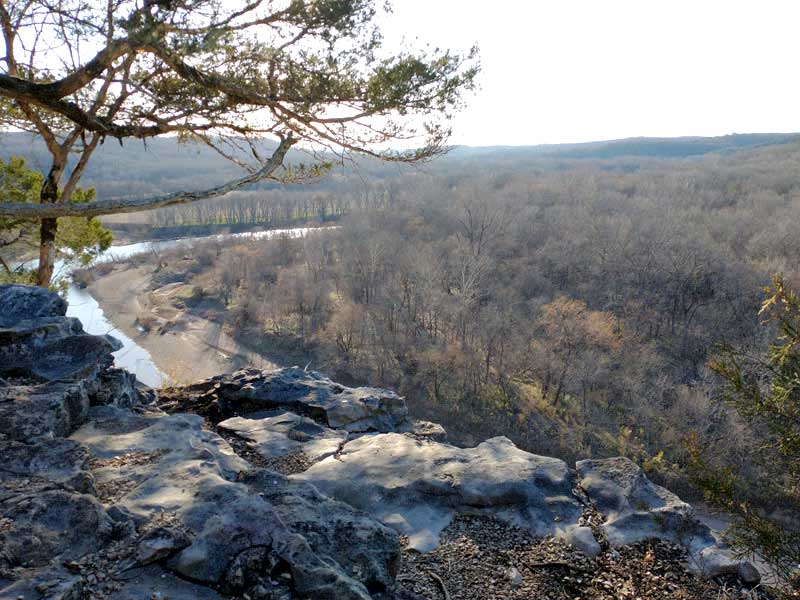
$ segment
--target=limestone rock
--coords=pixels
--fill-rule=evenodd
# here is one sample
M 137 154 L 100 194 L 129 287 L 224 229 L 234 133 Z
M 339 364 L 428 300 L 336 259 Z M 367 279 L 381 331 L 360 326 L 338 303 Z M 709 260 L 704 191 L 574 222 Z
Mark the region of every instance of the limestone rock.
M 691 507 L 666 489 L 651 482 L 637 465 L 628 459 L 620 457 L 600 460 L 584 460 L 576 464 L 582 487 L 599 510 L 606 518 L 604 528 L 607 539 L 613 545 L 625 545 L 653 537 L 668 536 L 675 539 L 681 535 L 689 535 L 705 530 L 695 519 Z
M 580 484 L 596 507 L 606 517 L 602 527 L 609 543 L 616 546 L 630 544 L 650 538 L 666 539 L 684 546 L 689 551 L 689 567 L 696 573 L 709 578 L 724 574 L 742 574 L 750 580 L 755 579 L 758 571 L 751 563 L 736 559 L 717 541 L 708 527 L 697 520 L 691 506 L 664 488 L 652 483 L 638 466 L 627 458 L 619 457 L 599 460 L 585 460 L 577 463 Z
M 170 527 L 160 527 L 150 532 L 139 541 L 136 553 L 136 560 L 141 565 L 146 565 L 168 557 L 176 553 L 189 545 L 191 541 L 186 533 L 178 529 Z
M 134 376 L 122 371 L 108 368 L 114 363 L 112 353 L 121 346 L 111 336 L 94 336 L 84 333 L 79 320 L 65 317 L 66 303 L 55 293 L 44 289 L 13 285 L 0 286 L 0 304 L 3 308 L 0 318 L 0 438 L 28 442 L 40 437 L 51 439 L 66 436 L 84 423 L 91 403 L 109 403 L 129 406 L 139 402 Z
M 242 417 L 234 417 L 218 424 L 218 428 L 231 432 L 248 441 L 253 449 L 266 458 L 271 458 L 301 453 L 311 462 L 316 462 L 336 453 L 348 438 L 347 432 L 335 430 L 321 426 L 311 419 L 288 412 L 277 413 L 255 413 Z
M 114 524 L 103 507 L 94 497 L 58 489 L 50 489 L 46 486 L 26 485 L 23 491 L 0 499 L 0 519 L 4 524 L 0 529 L 0 568 L 24 567 L 28 568 L 45 566 L 54 560 L 75 560 L 99 548 L 113 536 Z
M 569 543 L 584 554 L 590 557 L 594 557 L 600 554 L 602 550 L 600 545 L 595 538 L 593 533 L 590 527 L 577 527 L 567 532 L 564 537 L 565 541 Z
M 41 385 L 0 387 L 0 433 L 8 439 L 23 441 L 33 440 L 38 437 L 51 438 L 67 436 L 85 421 L 89 411 L 90 401 L 84 382 L 66 383 L 54 382 Z
M 376 431 L 393 431 L 404 422 L 407 416 L 407 408 L 402 397 L 388 390 L 368 387 L 350 388 L 335 383 L 320 373 L 294 367 L 270 372 L 250 368 L 209 380 L 199 385 L 215 391 L 223 402 L 227 403 L 226 410 L 227 414 L 241 414 L 263 409 L 286 408 L 319 421 L 332 428 L 353 432 Z
M 81 493 L 94 494 L 94 479 L 87 470 L 88 450 L 74 441 L 63 439 L 56 439 L 38 443 L 25 443 L 13 441 L 0 442 L 0 454 L 3 458 L 0 468 L 0 482 L 12 478 L 29 480 L 34 479 L 51 483 L 58 487 L 65 488 Z
M 70 335 L 53 339 L 29 340 L 25 343 L 10 344 L 0 349 L 0 376 L 11 376 L 29 378 L 36 382 L 75 381 L 96 377 L 114 363 L 111 353 L 119 347 L 107 337 L 96 336 L 74 332 Z
M 360 581 L 371 591 L 386 591 L 391 589 L 400 551 L 400 543 L 397 533 L 365 514 L 355 510 L 350 506 L 321 494 L 314 486 L 263 470 L 259 470 L 243 480 L 272 504 L 281 520 L 289 529 L 302 535 L 311 547 L 325 559 L 334 561 L 343 567 L 348 575 Z
M 518 449 L 506 438 L 493 438 L 473 448 L 461 449 L 450 445 L 417 439 L 398 433 L 364 435 L 346 444 L 337 458 L 328 458 L 292 478 L 311 483 L 323 493 L 364 511 L 409 536 L 411 547 L 425 552 L 438 546 L 440 533 L 456 514 L 471 513 L 490 514 L 540 535 L 561 533 L 576 523 L 582 509 L 571 493 L 575 479 L 563 461 L 534 455 Z
M 432 440 L 438 442 L 445 442 L 447 438 L 447 433 L 444 427 L 440 424 L 427 421 L 415 420 L 409 420 L 398 427 L 397 432 L 402 433 L 406 433 L 414 437 Z
M 145 402 L 145 394 L 138 389 L 135 375 L 123 369 L 110 368 L 99 374 L 96 388 L 91 396 L 91 404 L 96 405 L 111 405 L 123 408 L 129 408 Z
M 395 533 L 346 505 L 321 496 L 314 488 L 265 470 L 255 469 L 234 454 L 228 444 L 216 434 L 204 430 L 201 416 L 141 414 L 111 406 L 93 407 L 89 422 L 71 437 L 87 446 L 99 462 L 94 471 L 98 486 L 123 491 L 115 500 L 117 508 L 143 524 L 165 513 L 188 538 L 189 544 L 167 560 L 169 568 L 184 577 L 239 593 L 284 569 L 295 589 L 311 598 L 369 599 L 368 586 L 388 586 L 400 544 Z
M 12 327 L 23 321 L 65 315 L 67 310 L 67 304 L 61 297 L 54 293 L 39 287 L 19 285 L 5 285 L 0 287 L 0 305 L 3 309 L 0 313 L 0 328 Z
M 127 573 L 120 589 L 113 592 L 109 595 L 109 600 L 224 600 L 222 596 L 210 588 L 183 580 L 156 565 L 150 565 L 144 568 L 133 570 Z

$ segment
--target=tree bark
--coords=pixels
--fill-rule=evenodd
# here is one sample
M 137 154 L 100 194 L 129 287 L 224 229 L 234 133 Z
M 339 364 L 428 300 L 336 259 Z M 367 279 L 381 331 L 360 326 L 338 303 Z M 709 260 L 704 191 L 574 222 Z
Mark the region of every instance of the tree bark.
M 37 276 L 37 285 L 45 288 L 49 287 L 53 275 L 55 259 L 56 249 L 55 243 L 57 227 L 57 219 L 48 218 L 41 221 L 40 232 L 40 245 L 39 266 Z
M 282 140 L 270 159 L 265 162 L 261 169 L 246 176 L 206 190 L 191 192 L 184 191 L 150 198 L 116 199 L 104 200 L 78 204 L 66 203 L 0 203 L 0 215 L 24 219 L 44 219 L 70 216 L 81 217 L 93 217 L 102 215 L 135 212 L 168 206 L 193 202 L 221 196 L 247 185 L 269 178 L 282 164 L 287 153 L 296 140 L 290 136 Z

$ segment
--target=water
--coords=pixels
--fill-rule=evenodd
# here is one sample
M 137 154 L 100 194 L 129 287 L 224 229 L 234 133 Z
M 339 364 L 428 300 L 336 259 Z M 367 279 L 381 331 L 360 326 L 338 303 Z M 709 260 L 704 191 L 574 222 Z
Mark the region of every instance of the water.
M 88 291 L 77 286 L 70 281 L 67 294 L 68 305 L 67 316 L 79 318 L 86 332 L 95 335 L 110 334 L 122 343 L 122 348 L 114 353 L 115 365 L 134 373 L 138 380 L 151 387 L 157 388 L 169 382 L 167 377 L 158 369 L 149 352 L 120 330 L 107 318 L 98 302 Z M 263 239 L 271 239 L 282 236 L 297 238 L 306 236 L 314 228 L 294 228 L 288 229 L 215 235 L 154 242 L 144 242 L 111 247 L 107 252 L 96 260 L 95 264 L 115 260 L 122 260 L 138 255 L 183 246 L 190 247 L 198 241 L 213 239 L 219 240 L 240 238 Z M 69 277 L 69 270 L 62 261 L 56 264 L 56 272 L 60 276 Z

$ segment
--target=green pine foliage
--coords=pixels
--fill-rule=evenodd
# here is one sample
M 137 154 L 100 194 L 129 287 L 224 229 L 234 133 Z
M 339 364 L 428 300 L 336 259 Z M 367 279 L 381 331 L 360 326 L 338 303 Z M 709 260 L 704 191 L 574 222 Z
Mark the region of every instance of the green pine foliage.
M 722 346 L 720 356 L 709 365 L 725 382 L 722 391 L 723 398 L 761 435 L 760 460 L 763 469 L 761 480 L 757 482 L 762 497 L 769 495 L 780 500 L 786 514 L 796 514 L 800 507 L 800 299 L 780 275 L 775 277 L 759 314 L 763 317 L 762 326 L 774 329 L 774 338 L 765 355 L 753 355 L 729 346 Z M 785 583 L 788 597 L 797 597 L 800 592 L 800 523 L 782 517 L 780 513 L 768 513 L 746 499 L 753 497 L 752 482 L 744 483 L 733 469 L 712 469 L 705 463 L 695 444 L 692 448 L 697 482 L 710 502 L 736 515 L 737 519 L 726 534 L 742 554 L 759 556 L 768 562 Z
M 110 247 L 113 240 L 111 232 L 104 228 L 98 218 L 69 218 L 59 219 L 57 242 L 59 258 L 73 264 L 85 266 Z M 13 263 L 34 257 L 39 242 L 38 237 L 39 231 L 37 223 L 0 216 L 0 248 L 6 256 L 15 257 L 20 260 L 11 261 L 0 258 L 0 283 L 18 283 L 35 284 L 35 273 Z M 24 158 L 12 156 L 6 162 L 0 157 L 0 195 L 12 202 L 38 202 L 43 180 L 42 174 L 28 167 Z M 95 190 L 78 188 L 73 192 L 70 202 L 89 202 L 95 199 Z

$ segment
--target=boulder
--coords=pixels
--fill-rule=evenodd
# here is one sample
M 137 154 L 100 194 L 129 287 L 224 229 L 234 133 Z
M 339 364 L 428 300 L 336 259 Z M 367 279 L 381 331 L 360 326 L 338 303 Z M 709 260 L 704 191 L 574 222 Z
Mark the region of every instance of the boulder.
M 139 404 L 148 403 L 147 392 L 140 391 L 135 375 L 123 369 L 115 368 L 110 368 L 99 374 L 96 388 L 91 395 L 91 404 L 96 405 L 110 405 L 125 408 L 130 408 Z
M 111 353 L 119 348 L 119 344 L 114 342 L 107 336 L 94 336 L 78 332 L 71 328 L 70 335 L 56 336 L 45 339 L 27 338 L 24 343 L 16 343 L 0 347 L 0 377 L 9 376 L 31 379 L 36 382 L 75 381 L 93 379 L 110 367 L 114 360 Z
M 626 545 L 653 537 L 669 537 L 677 542 L 680 537 L 708 531 L 694 517 L 691 506 L 666 489 L 651 482 L 637 465 L 628 459 L 620 457 L 600 460 L 584 460 L 576 464 L 581 486 L 598 509 L 605 517 L 603 527 L 607 539 L 611 545 Z
M 697 519 L 691 506 L 666 489 L 651 482 L 638 465 L 626 458 L 618 457 L 608 459 L 580 461 L 576 464 L 580 485 L 605 519 L 602 526 L 607 540 L 613 546 L 627 545 L 651 538 L 665 539 L 681 545 L 688 550 L 690 569 L 700 575 L 710 578 L 725 574 L 742 575 L 742 579 L 751 583 L 759 578 L 757 569 L 749 562 L 734 558 L 730 551 L 716 539 L 709 528 Z
M 136 555 L 137 564 L 146 565 L 168 557 L 174 554 L 190 545 L 191 541 L 188 535 L 180 529 L 172 527 L 158 527 L 142 537 L 137 546 Z
M 335 430 L 319 425 L 311 419 L 288 412 L 276 413 L 255 413 L 242 417 L 234 417 L 218 424 L 218 428 L 232 433 L 248 441 L 252 449 L 266 458 L 273 458 L 302 453 L 310 463 L 317 462 L 336 453 L 348 438 L 348 432 Z
M 601 546 L 597 541 L 590 527 L 577 527 L 568 531 L 564 537 L 565 541 L 589 557 L 594 557 L 600 554 L 602 550 Z
M 3 309 L 0 313 L 0 328 L 12 327 L 23 321 L 50 317 L 65 316 L 67 309 L 67 302 L 58 295 L 43 288 L 31 286 L 17 285 L 2 285 L 0 289 L 0 305 Z
M 41 437 L 50 439 L 67 436 L 86 420 L 90 406 L 90 400 L 85 384 L 81 382 L 53 382 L 41 385 L 0 387 L 0 434 L 10 440 L 29 441 Z
M 438 546 L 440 533 L 457 514 L 489 514 L 540 535 L 562 534 L 576 524 L 582 507 L 573 496 L 574 475 L 563 461 L 534 455 L 521 450 L 505 437 L 493 438 L 473 448 L 466 449 L 396 433 L 366 435 L 347 443 L 338 455 L 324 460 L 292 478 L 312 484 L 323 493 L 364 511 L 409 537 L 411 548 L 427 552 Z
M 227 414 L 240 414 L 266 409 L 285 408 L 305 416 L 309 416 L 331 428 L 354 432 L 377 431 L 383 432 L 392 431 L 405 422 L 407 415 L 407 408 L 402 397 L 388 390 L 369 387 L 350 388 L 335 383 L 322 374 L 294 367 L 270 372 L 249 368 L 209 380 L 193 387 L 198 390 L 213 390 L 225 405 L 223 411 Z
M 405 433 L 418 438 L 427 439 L 438 442 L 445 442 L 447 438 L 447 433 L 444 427 L 440 424 L 421 420 L 408 420 L 397 428 L 397 432 L 401 433 Z

